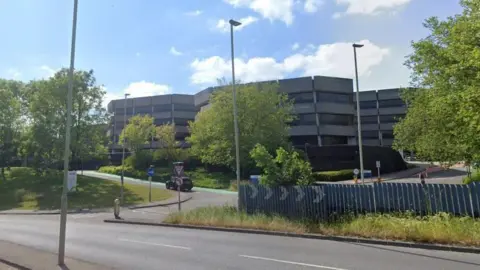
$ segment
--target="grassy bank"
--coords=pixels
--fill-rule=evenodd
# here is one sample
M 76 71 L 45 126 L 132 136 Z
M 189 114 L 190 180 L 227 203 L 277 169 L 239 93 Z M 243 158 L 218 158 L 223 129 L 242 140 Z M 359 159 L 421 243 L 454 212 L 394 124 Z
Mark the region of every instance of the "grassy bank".
M 480 221 L 467 217 L 454 217 L 444 214 L 426 217 L 418 217 L 407 214 L 389 215 L 371 214 L 355 217 L 346 217 L 339 221 L 324 223 L 318 223 L 294 221 L 279 216 L 269 216 L 261 214 L 249 215 L 245 213 L 238 213 L 234 207 L 219 207 L 198 208 L 188 212 L 176 213 L 171 214 L 164 222 L 178 224 L 200 225 L 235 228 L 253 229 L 299 233 L 316 233 L 326 235 L 351 236 L 390 240 L 396 240 L 416 242 L 446 244 L 468 246 L 480 246 Z
M 63 183 L 63 174 L 58 171 L 50 171 L 41 175 L 36 175 L 33 169 L 27 168 L 14 168 L 6 172 L 6 181 L 0 178 L 0 210 L 18 209 L 45 210 L 59 209 Z M 118 197 L 120 193 L 120 183 L 79 175 L 78 174 L 76 192 L 69 193 L 69 198 L 68 205 L 70 209 L 112 207 L 114 199 Z M 148 202 L 148 186 L 129 184 L 124 184 L 124 196 L 125 204 L 130 205 Z M 152 201 L 159 201 L 167 199 L 171 197 L 172 193 L 164 189 L 154 188 L 152 191 Z
M 194 184 L 194 186 L 199 187 L 217 189 L 229 189 L 231 180 L 236 178 L 230 174 L 215 172 L 209 172 L 202 168 L 198 168 L 192 171 L 186 171 L 185 174 L 191 178 Z M 171 176 L 171 172 L 169 168 L 155 168 L 155 174 L 151 181 L 165 183 Z M 142 171 L 136 170 L 130 167 L 125 167 L 125 176 L 134 178 L 139 179 L 143 179 L 147 180 L 146 171 Z M 99 172 L 118 175 L 121 175 L 121 166 L 106 166 L 99 168 Z

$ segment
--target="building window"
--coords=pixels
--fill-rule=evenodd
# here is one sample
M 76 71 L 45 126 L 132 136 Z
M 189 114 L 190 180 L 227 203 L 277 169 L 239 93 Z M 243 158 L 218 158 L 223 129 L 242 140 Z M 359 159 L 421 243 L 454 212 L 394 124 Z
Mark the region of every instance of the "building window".
M 395 123 L 399 121 L 399 120 L 405 116 L 406 115 L 380 115 L 380 122 L 383 123 Z
M 160 119 L 156 118 L 154 121 L 155 125 L 157 126 L 169 124 L 172 122 L 170 118 L 166 118 Z
M 375 100 L 371 100 L 373 101 L 361 101 L 359 102 L 360 108 L 361 109 L 376 109 L 377 107 L 377 101 Z
M 337 114 L 319 114 L 319 120 L 320 124 L 333 125 L 335 125 L 348 126 L 353 124 L 353 116 L 349 115 Z
M 119 108 L 115 110 L 115 115 L 124 115 L 125 109 L 123 108 Z M 127 107 L 126 109 L 127 115 L 132 115 L 133 111 L 133 108 L 131 107 Z
M 171 112 L 172 108 L 172 104 L 162 104 L 160 105 L 155 105 L 154 108 L 154 112 Z
M 316 125 L 316 119 L 315 114 L 301 114 L 297 115 L 295 120 L 290 124 L 294 126 L 303 125 Z
M 150 114 L 152 111 L 152 107 L 150 106 L 138 106 L 140 107 L 135 107 L 135 114 Z
M 299 147 L 303 147 L 307 144 L 309 145 L 313 145 L 317 146 L 318 145 L 318 141 L 317 136 L 291 136 L 290 139 L 292 145 Z
M 394 138 L 393 133 L 392 131 L 381 131 L 382 137 L 384 139 L 392 139 Z
M 309 92 L 305 93 L 292 93 L 288 94 L 289 98 L 294 100 L 295 103 L 313 103 L 314 99 L 313 94 L 312 92 Z
M 194 121 L 194 119 L 178 118 L 174 118 L 175 125 L 186 126 L 188 126 L 188 122 L 193 121 Z
M 196 112 L 197 110 L 195 106 L 194 105 L 186 104 L 174 104 L 174 111 L 181 111 Z
M 352 94 L 341 94 L 337 93 L 321 92 L 316 92 L 317 96 L 317 102 L 325 102 L 340 103 L 344 103 L 348 104 L 353 102 L 353 98 Z
M 391 107 L 405 107 L 405 103 L 400 99 L 392 99 L 388 100 L 379 100 L 379 106 L 380 108 Z
M 378 139 L 379 133 L 378 135 L 378 131 L 362 131 L 362 138 L 369 139 Z
M 335 145 L 344 145 L 348 144 L 348 137 L 344 136 L 322 136 L 321 138 L 323 147 L 324 146 Z
M 377 116 L 361 116 L 361 124 L 378 124 L 378 121 Z M 356 123 L 356 120 L 355 121 Z

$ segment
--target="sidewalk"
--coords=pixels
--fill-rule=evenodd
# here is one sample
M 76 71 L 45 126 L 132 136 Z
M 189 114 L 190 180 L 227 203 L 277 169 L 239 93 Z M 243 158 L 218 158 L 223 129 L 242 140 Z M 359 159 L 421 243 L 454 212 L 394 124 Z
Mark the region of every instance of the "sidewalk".
M 0 270 L 20 269 L 21 270 L 47 270 L 58 269 L 81 270 L 96 270 L 115 269 L 113 268 L 69 258 L 65 258 L 65 267 L 59 267 L 57 264 L 57 254 L 39 250 L 32 248 L 8 242 L 0 241 Z

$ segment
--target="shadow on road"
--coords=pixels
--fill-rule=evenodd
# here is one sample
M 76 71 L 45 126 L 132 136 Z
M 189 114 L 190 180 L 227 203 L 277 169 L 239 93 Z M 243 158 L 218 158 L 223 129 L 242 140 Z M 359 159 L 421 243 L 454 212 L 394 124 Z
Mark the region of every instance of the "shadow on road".
M 405 251 L 396 250 L 396 249 L 380 247 L 366 244 L 354 243 L 352 244 L 356 245 L 376 249 L 393 252 L 405 254 L 422 257 L 440 260 L 458 263 L 475 266 L 480 266 L 480 263 L 475 263 L 457 260 L 444 258 L 430 255 L 421 254 Z
M 467 174 L 467 172 L 462 170 L 452 169 L 447 169 L 449 170 L 441 171 L 437 172 L 429 173 L 429 178 L 440 178 L 449 177 L 466 176 Z
M 14 269 L 23 270 L 32 270 L 31 268 L 27 268 L 22 266 L 15 263 L 10 262 L 2 259 L 0 257 L 0 264 L 4 264 Z

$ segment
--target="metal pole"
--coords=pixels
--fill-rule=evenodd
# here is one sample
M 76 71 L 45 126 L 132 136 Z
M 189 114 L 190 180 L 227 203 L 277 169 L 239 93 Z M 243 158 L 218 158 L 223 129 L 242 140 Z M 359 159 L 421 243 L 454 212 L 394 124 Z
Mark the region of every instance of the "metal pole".
M 122 206 L 124 202 L 124 168 L 125 150 L 126 138 L 124 133 L 122 145 L 122 162 L 121 179 L 121 183 L 120 200 Z M 127 98 L 129 94 L 125 94 L 124 97 L 124 122 L 123 131 L 125 131 L 127 118 Z
M 71 43 L 70 66 L 68 75 L 69 79 L 68 81 L 67 100 L 66 128 L 65 135 L 64 164 L 64 170 L 63 189 L 61 197 L 61 212 L 60 227 L 59 238 L 58 261 L 58 265 L 64 265 L 65 249 L 66 228 L 68 199 L 67 194 L 68 190 L 68 174 L 69 168 L 70 146 L 71 117 L 73 84 L 74 68 L 75 53 L 76 31 L 77 18 L 78 0 L 74 0 L 73 21 Z
M 354 53 L 355 70 L 356 82 L 356 100 L 357 114 L 358 134 L 359 157 L 360 161 L 360 172 L 362 184 L 364 184 L 364 176 L 363 155 L 362 137 L 361 126 L 360 108 L 359 97 L 359 83 L 358 74 L 357 61 L 356 48 L 355 44 L 353 45 Z
M 152 202 L 152 177 L 150 176 L 148 177 L 149 183 L 149 202 Z
M 233 103 L 234 125 L 235 144 L 236 160 L 236 172 L 238 200 L 237 201 L 237 209 L 240 210 L 240 165 L 239 142 L 239 135 L 237 109 L 236 95 L 235 82 L 235 78 L 234 55 L 234 45 L 233 26 L 234 25 L 230 24 L 231 40 L 231 51 L 232 73 L 232 81 Z

